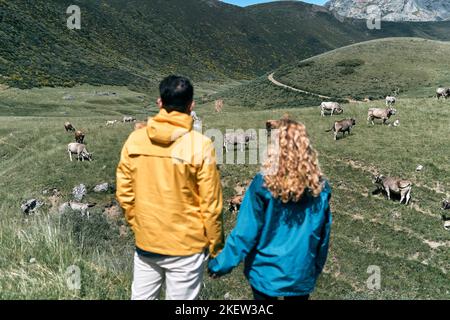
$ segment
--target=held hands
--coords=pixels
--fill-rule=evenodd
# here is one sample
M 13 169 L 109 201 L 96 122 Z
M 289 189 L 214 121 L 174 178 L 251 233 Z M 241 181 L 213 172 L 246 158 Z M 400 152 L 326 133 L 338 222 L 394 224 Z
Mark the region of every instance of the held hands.
M 221 276 L 215 273 L 208 267 L 208 274 L 211 279 L 219 279 Z M 210 257 L 209 260 L 210 261 L 214 259 Z
M 208 269 L 208 274 L 211 279 L 219 279 L 221 276 L 215 273 Z

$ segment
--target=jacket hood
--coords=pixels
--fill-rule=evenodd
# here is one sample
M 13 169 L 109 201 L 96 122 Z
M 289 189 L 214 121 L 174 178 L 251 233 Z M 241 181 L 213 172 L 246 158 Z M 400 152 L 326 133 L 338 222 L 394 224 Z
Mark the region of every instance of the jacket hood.
M 161 109 L 159 113 L 154 117 L 149 119 L 147 128 L 147 132 L 149 137 L 151 141 L 158 144 L 169 145 L 175 141 L 182 136 L 193 130 L 193 120 L 191 116 L 187 114 L 182 113 L 175 111 L 168 113 L 165 109 Z

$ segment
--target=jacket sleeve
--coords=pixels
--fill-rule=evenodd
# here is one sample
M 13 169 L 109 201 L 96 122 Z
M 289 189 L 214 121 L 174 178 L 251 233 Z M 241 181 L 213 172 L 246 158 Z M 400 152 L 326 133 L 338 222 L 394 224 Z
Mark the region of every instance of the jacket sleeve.
M 238 215 L 237 222 L 235 227 L 227 239 L 225 247 L 218 257 L 209 262 L 209 270 L 213 273 L 220 275 L 223 275 L 228 273 L 240 263 L 252 250 L 256 245 L 263 223 L 262 215 L 263 215 L 265 209 L 263 200 L 257 195 L 257 190 L 259 182 L 255 179 L 250 186 L 245 196 Z
M 129 157 L 128 152 L 126 145 L 122 148 L 121 157 L 116 173 L 116 183 L 117 187 L 116 196 L 119 203 L 125 212 L 126 219 L 132 228 L 134 228 L 135 224 L 134 216 L 133 211 L 135 199 L 135 193 L 133 189 L 132 176 L 132 171 Z
M 322 228 L 318 250 L 316 257 L 316 274 L 318 275 L 322 272 L 326 262 L 328 254 L 330 238 L 332 221 L 332 215 L 330 206 L 331 194 L 332 193 L 328 193 L 326 202 L 324 206 L 325 209 L 324 214 L 325 215 L 324 224 Z
M 205 148 L 206 155 L 202 163 L 199 171 L 197 175 L 197 180 L 200 198 L 200 208 L 207 238 L 209 242 L 209 252 L 212 257 L 216 257 L 218 253 L 223 247 L 224 240 L 223 229 L 223 215 L 222 217 L 223 201 L 222 188 L 220 176 L 216 163 L 215 149 L 210 141 Z

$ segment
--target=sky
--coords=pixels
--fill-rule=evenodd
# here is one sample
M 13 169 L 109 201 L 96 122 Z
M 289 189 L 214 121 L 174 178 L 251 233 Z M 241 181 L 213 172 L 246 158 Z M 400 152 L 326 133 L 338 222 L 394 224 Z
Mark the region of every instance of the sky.
M 221 1 L 225 2 L 241 6 L 245 6 L 260 3 L 267 2 L 271 2 L 274 0 L 223 0 Z M 301 1 L 305 2 L 322 5 L 326 3 L 324 2 L 327 2 L 327 0 L 303 0 Z

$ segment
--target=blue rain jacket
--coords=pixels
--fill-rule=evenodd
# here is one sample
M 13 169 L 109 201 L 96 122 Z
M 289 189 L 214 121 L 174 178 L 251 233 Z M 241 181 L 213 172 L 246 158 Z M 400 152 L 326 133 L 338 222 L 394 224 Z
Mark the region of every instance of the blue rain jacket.
M 273 297 L 307 295 L 313 291 L 318 277 L 322 271 L 327 258 L 332 220 L 332 216 L 330 208 L 331 189 L 327 181 L 320 197 L 314 197 L 306 193 L 299 202 L 284 204 L 279 200 L 274 198 L 269 190 L 264 187 L 264 177 L 259 173 L 252 182 L 245 196 L 238 215 L 236 226 L 228 237 L 223 251 L 214 259 L 209 261 L 209 270 L 218 275 L 227 274 L 245 258 L 245 274 L 252 287 L 265 294 Z

